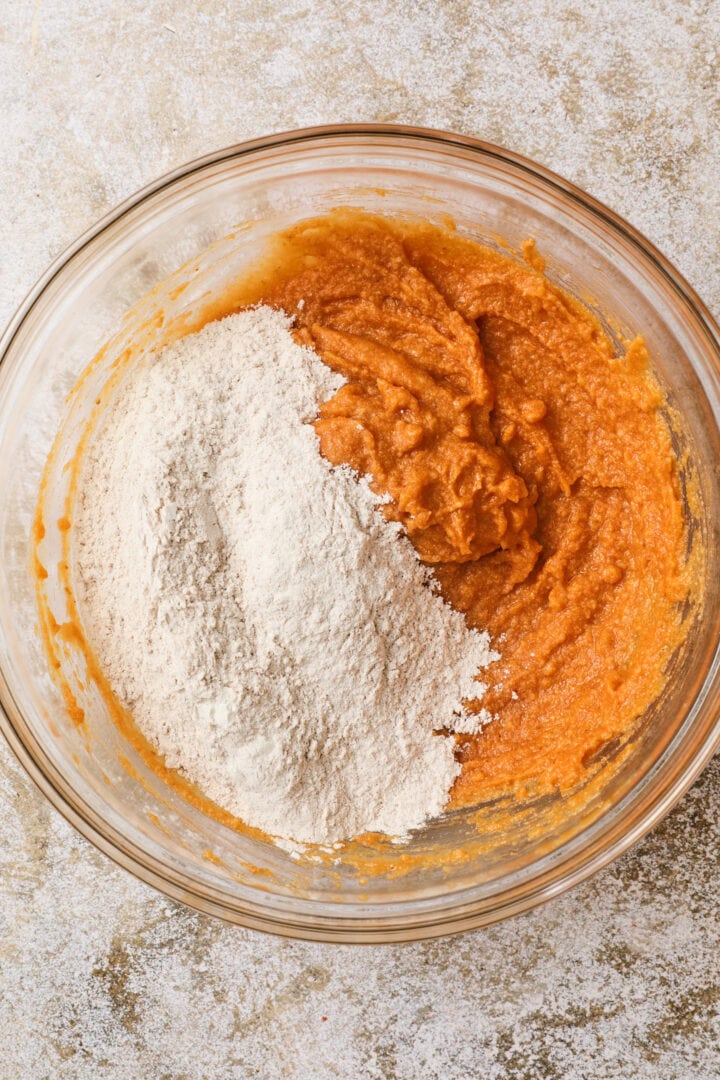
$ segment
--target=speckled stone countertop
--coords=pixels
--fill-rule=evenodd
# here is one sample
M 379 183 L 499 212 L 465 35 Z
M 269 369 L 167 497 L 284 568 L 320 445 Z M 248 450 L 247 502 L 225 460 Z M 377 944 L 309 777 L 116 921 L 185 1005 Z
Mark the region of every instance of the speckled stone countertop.
M 494 1080 L 498 1078 L 720 1078 L 720 760 L 716 759 L 668 819 L 627 856 L 575 891 L 519 919 L 461 937 L 408 946 L 352 948 L 288 942 L 222 925 L 167 900 L 114 866 L 71 830 L 39 795 L 2 744 L 0 748 L 0 1080 L 47 1078 L 206 1078 Z M 325 122 L 371 120 L 444 127 L 504 144 L 562 173 L 627 217 L 661 247 L 720 316 L 720 5 L 714 0 L 531 0 L 486 4 L 460 0 L 202 0 L 130 0 L 5 0 L 0 18 L 0 320 L 7 318 L 51 258 L 112 205 L 157 175 L 205 151 L 268 132 Z

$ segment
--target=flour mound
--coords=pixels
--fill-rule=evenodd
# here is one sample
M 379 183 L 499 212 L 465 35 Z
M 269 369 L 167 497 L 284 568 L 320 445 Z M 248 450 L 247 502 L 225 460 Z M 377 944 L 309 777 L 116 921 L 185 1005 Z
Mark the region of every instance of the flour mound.
M 218 805 L 284 842 L 331 844 L 372 830 L 401 839 L 443 810 L 458 770 L 452 738 L 432 734 L 437 729 L 476 731 L 489 715 L 467 716 L 462 699 L 477 699 L 485 688 L 474 676 L 494 658 L 487 635 L 467 629 L 464 618 L 444 603 L 400 528 L 384 520 L 366 480 L 323 460 L 312 424 L 321 403 L 343 383 L 313 352 L 294 343 L 284 314 L 262 307 L 213 323 L 158 354 L 145 356 L 122 380 L 86 452 L 73 527 L 73 570 L 85 631 L 118 698 L 169 765 L 193 781 Z

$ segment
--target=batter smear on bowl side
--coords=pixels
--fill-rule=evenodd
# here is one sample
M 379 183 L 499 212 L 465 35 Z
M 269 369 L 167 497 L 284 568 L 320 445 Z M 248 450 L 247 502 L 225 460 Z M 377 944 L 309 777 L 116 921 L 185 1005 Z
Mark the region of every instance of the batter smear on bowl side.
M 571 791 L 612 741 L 625 737 L 662 689 L 666 663 L 683 638 L 682 603 L 689 591 L 684 522 L 671 439 L 642 339 L 631 342 L 620 357 L 590 311 L 547 280 L 532 243 L 523 264 L 440 227 L 339 210 L 276 235 L 264 261 L 209 307 L 204 329 L 132 365 L 107 402 L 84 453 L 70 526 L 73 578 L 84 633 L 118 699 L 163 758 L 222 808 L 289 845 L 331 844 L 371 832 L 403 838 L 434 815 L 508 792 Z

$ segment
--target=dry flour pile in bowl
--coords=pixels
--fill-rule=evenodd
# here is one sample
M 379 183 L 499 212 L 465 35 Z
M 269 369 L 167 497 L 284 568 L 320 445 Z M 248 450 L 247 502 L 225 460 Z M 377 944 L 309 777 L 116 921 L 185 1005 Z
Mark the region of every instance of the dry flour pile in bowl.
M 487 636 L 466 627 L 463 617 L 443 602 L 399 526 L 386 522 L 366 480 L 323 460 L 312 424 L 319 407 L 343 382 L 313 352 L 294 343 L 285 315 L 263 307 L 214 322 L 159 354 L 146 356 L 120 383 L 85 454 L 73 527 L 73 572 L 86 634 L 118 698 L 161 754 L 218 805 L 284 842 L 331 844 L 372 830 L 400 838 L 443 810 L 458 770 L 452 738 L 432 733 L 440 729 L 475 732 L 489 716 L 466 714 L 462 700 L 477 699 L 484 688 L 473 677 L 494 658 Z

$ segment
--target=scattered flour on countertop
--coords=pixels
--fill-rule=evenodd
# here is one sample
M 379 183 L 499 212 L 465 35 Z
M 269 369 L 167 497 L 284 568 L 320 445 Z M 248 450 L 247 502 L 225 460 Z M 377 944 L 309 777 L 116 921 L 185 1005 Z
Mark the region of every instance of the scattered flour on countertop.
M 311 422 L 342 382 L 312 351 L 293 342 L 287 317 L 264 306 L 216 322 L 158 354 L 146 356 L 122 381 L 86 451 L 73 524 L 73 572 L 86 633 L 116 694 L 169 764 L 197 783 L 209 798 L 250 824 L 286 841 L 328 844 L 373 830 L 401 838 L 443 809 L 458 769 L 452 739 L 432 734 L 435 728 L 477 732 L 489 715 L 467 716 L 461 700 L 479 698 L 485 688 L 473 677 L 494 658 L 487 635 L 467 629 L 464 618 L 443 602 L 400 527 L 385 521 L 367 482 L 346 469 L 333 468 L 322 458 Z

